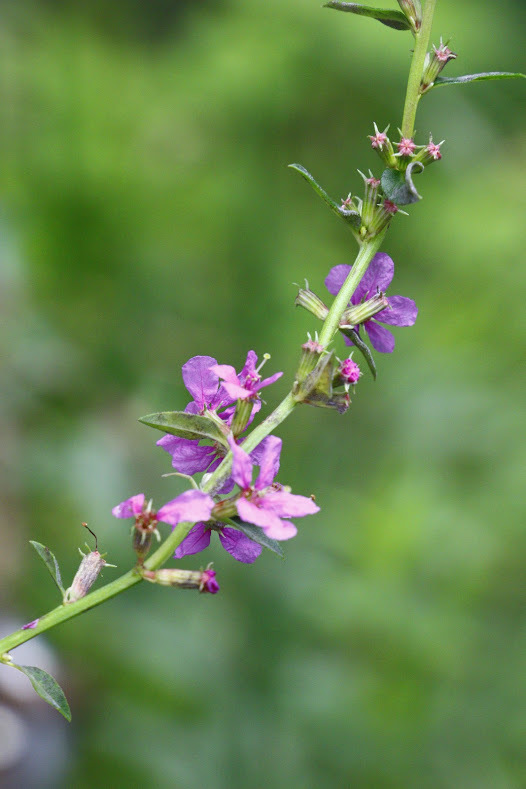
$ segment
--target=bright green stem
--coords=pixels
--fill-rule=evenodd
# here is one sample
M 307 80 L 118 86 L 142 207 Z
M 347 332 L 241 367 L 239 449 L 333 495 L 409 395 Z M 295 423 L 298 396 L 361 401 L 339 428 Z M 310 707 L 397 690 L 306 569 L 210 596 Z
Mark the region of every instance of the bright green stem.
M 430 37 L 436 0 L 426 0 L 423 12 L 421 29 L 415 34 L 415 44 L 408 81 L 401 129 L 403 137 L 412 138 L 414 133 L 414 126 L 417 108 L 421 96 L 420 87 L 424 64 Z
M 379 250 L 384 238 L 386 231 L 386 229 L 373 239 L 364 243 L 360 249 L 348 276 L 339 292 L 334 300 L 319 336 L 320 345 L 327 346 L 338 328 L 342 315 L 346 309 L 351 297 L 362 278 L 373 257 Z

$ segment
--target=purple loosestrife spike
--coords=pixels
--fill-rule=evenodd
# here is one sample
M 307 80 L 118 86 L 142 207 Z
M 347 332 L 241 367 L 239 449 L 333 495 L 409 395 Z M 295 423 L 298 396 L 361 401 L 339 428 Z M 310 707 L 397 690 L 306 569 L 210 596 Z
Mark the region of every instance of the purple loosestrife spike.
M 401 296 L 391 296 L 387 298 L 389 306 L 375 315 L 373 319 L 366 320 L 363 324 L 373 346 L 377 351 L 385 353 L 392 352 L 395 345 L 394 337 L 381 323 L 396 326 L 410 326 L 415 323 L 418 311 L 413 299 Z M 376 253 L 350 301 L 349 306 L 358 305 L 376 296 L 378 292 L 385 292 L 390 284 L 394 274 L 394 264 L 391 258 L 385 253 Z M 325 281 L 325 285 L 331 294 L 336 296 L 352 268 L 348 265 L 342 264 L 332 268 Z M 344 337 L 344 341 L 348 345 L 354 344 L 348 338 Z M 356 325 L 355 330 L 359 332 L 360 326 Z
M 290 490 L 273 481 L 279 468 L 279 459 L 282 443 L 281 439 L 270 435 L 260 461 L 260 472 L 254 484 L 252 484 L 252 470 L 253 462 L 250 456 L 230 439 L 230 445 L 233 455 L 232 475 L 242 494 L 236 501 L 237 512 L 241 520 L 261 527 L 268 537 L 278 540 L 290 539 L 298 533 L 293 523 L 281 518 L 300 517 L 318 512 L 319 508 L 310 498 L 291 494 Z

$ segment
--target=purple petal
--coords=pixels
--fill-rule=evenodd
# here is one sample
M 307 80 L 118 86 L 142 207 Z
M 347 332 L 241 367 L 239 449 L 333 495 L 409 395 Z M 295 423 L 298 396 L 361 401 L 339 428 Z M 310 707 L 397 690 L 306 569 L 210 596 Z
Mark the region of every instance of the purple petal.
M 252 396 L 253 392 L 245 388 L 236 382 L 225 381 L 223 385 L 228 394 L 231 398 L 235 400 L 240 399 L 246 399 Z
M 284 490 L 282 491 L 271 491 L 265 494 L 264 499 L 264 505 L 281 517 L 298 517 L 316 513 L 320 509 L 311 498 L 300 495 L 292 494 Z
M 216 456 L 216 451 L 214 447 L 206 446 L 199 446 L 199 440 L 194 440 L 186 439 L 167 434 L 157 442 L 157 445 L 162 447 L 167 452 L 172 455 L 172 466 L 180 473 L 191 475 L 198 472 L 206 471 Z
M 33 629 L 37 626 L 39 622 L 39 618 L 36 619 L 26 624 L 21 627 L 22 630 Z
M 120 503 L 112 509 L 112 514 L 117 518 L 123 518 L 134 517 L 141 514 L 143 510 L 145 498 L 145 494 L 138 494 Z
M 187 389 L 199 406 L 200 411 L 204 408 L 216 394 L 218 386 L 218 377 L 210 368 L 217 363 L 217 360 L 209 356 L 194 356 L 182 366 L 182 374 L 183 380 Z
M 389 353 L 393 351 L 395 346 L 395 339 L 391 332 L 387 329 L 371 320 L 369 320 L 363 324 L 365 328 L 373 346 L 378 352 Z
M 186 537 L 175 550 L 174 558 L 178 559 L 188 555 L 193 555 L 203 550 L 209 546 L 211 537 L 211 533 L 209 529 L 207 529 L 204 523 L 200 522 L 195 524 Z
M 264 529 L 267 536 L 273 539 L 281 541 L 291 539 L 297 535 L 297 529 L 295 525 L 289 521 L 276 519 L 272 526 Z
M 280 378 L 283 374 L 283 372 L 278 372 L 263 380 L 254 387 L 254 391 L 258 391 L 262 388 L 267 386 L 273 383 Z
M 351 269 L 351 265 L 341 264 L 331 269 L 325 280 L 325 286 L 332 295 L 336 296 L 340 290 Z
M 219 534 L 220 541 L 224 548 L 228 552 L 237 560 L 244 563 L 253 563 L 262 552 L 262 546 L 252 540 L 240 531 L 229 527 L 224 527 Z
M 216 573 L 213 569 L 208 569 L 203 571 L 202 576 L 202 591 L 205 591 L 214 594 L 218 593 L 220 591 L 220 587 L 215 577 Z
M 230 436 L 229 444 L 233 454 L 232 473 L 232 477 L 238 486 L 243 490 L 250 488 L 252 483 L 252 462 L 250 457 Z
M 211 371 L 220 378 L 231 383 L 239 385 L 238 377 L 236 373 L 235 368 L 230 365 L 220 365 L 216 364 L 211 367 Z
M 414 325 L 418 312 L 415 302 L 411 298 L 400 296 L 392 296 L 387 299 L 389 303 L 390 307 L 379 312 L 374 316 L 374 320 L 381 323 L 393 325 L 401 327 L 405 327 Z
M 245 364 L 241 372 L 240 376 L 244 381 L 249 374 L 252 377 L 257 375 L 256 369 L 258 358 L 254 350 L 250 350 L 247 354 Z
M 175 526 L 179 523 L 185 521 L 190 522 L 205 521 L 209 519 L 214 505 L 212 498 L 203 492 L 198 490 L 187 490 L 175 499 L 167 503 L 158 511 L 157 516 L 158 520 L 169 524 Z
M 259 501 L 260 506 L 244 498 L 240 498 L 236 503 L 238 514 L 243 521 L 262 527 L 266 533 L 270 535 L 270 530 L 277 534 L 281 527 L 281 520 L 275 513 L 270 510 L 265 509 L 262 498 Z
M 386 291 L 393 278 L 394 272 L 394 261 L 385 253 L 377 253 L 373 258 L 366 271 L 356 290 L 352 300 L 356 304 L 366 297 L 375 295 L 379 291 Z
M 264 450 L 260 457 L 260 472 L 255 484 L 256 490 L 261 490 L 271 485 L 279 469 L 280 461 L 280 454 L 282 446 L 282 440 L 276 436 L 269 436 L 265 439 L 264 446 Z

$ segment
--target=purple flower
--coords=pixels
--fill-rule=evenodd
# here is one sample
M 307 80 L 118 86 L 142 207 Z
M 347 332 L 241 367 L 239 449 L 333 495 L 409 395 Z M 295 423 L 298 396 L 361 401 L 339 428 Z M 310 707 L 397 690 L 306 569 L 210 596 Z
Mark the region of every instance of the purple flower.
M 238 376 L 232 366 L 228 365 L 215 365 L 210 368 L 212 372 L 216 374 L 224 381 L 223 387 L 233 400 L 242 399 L 256 399 L 258 394 L 259 390 L 273 383 L 281 377 L 283 373 L 279 372 L 263 380 L 259 374 L 262 365 L 258 368 L 256 367 L 257 361 L 257 356 L 254 351 L 249 351 L 246 360 L 245 365 L 242 371 Z
M 141 524 L 144 529 L 145 525 L 150 528 L 154 527 L 156 522 L 164 522 L 174 527 L 181 522 L 195 522 L 201 520 L 209 520 L 214 503 L 211 497 L 199 490 L 188 490 L 167 503 L 156 512 L 146 502 L 144 494 L 138 494 L 121 503 L 112 509 L 112 514 L 118 518 L 135 517 Z
M 400 327 L 413 325 L 416 320 L 418 310 L 413 299 L 401 296 L 391 296 L 387 298 L 389 306 L 376 314 L 373 318 L 366 320 L 363 324 L 373 346 L 377 351 L 385 353 L 394 351 L 395 341 L 391 331 L 378 324 L 382 323 Z M 384 292 L 391 283 L 394 272 L 394 262 L 386 253 L 377 253 L 373 258 L 350 301 L 350 305 L 357 305 L 377 295 L 379 291 Z M 349 273 L 351 266 L 343 264 L 332 268 L 324 282 L 331 295 L 337 295 Z M 344 336 L 345 343 L 350 346 L 354 343 Z M 359 326 L 353 327 L 359 331 Z
M 259 462 L 260 472 L 253 486 L 252 483 L 252 473 L 253 459 L 231 439 L 230 444 L 233 455 L 232 477 L 241 489 L 241 495 L 236 501 L 237 512 L 241 520 L 261 527 L 268 537 L 278 540 L 290 539 L 298 533 L 294 524 L 281 518 L 299 517 L 319 511 L 319 507 L 310 498 L 292 494 L 278 483 L 272 483 L 278 471 L 282 440 L 275 436 L 268 436 Z
M 213 525 L 200 522 L 194 526 L 186 537 L 177 548 L 174 555 L 177 559 L 200 552 L 209 546 L 212 531 L 217 531 L 222 546 L 237 560 L 244 563 L 253 563 L 261 553 L 263 547 L 252 540 L 240 531 L 230 527 L 224 526 L 218 522 Z
M 201 591 L 210 593 L 215 594 L 220 591 L 220 587 L 215 577 L 217 572 L 208 568 L 202 572 L 201 585 Z

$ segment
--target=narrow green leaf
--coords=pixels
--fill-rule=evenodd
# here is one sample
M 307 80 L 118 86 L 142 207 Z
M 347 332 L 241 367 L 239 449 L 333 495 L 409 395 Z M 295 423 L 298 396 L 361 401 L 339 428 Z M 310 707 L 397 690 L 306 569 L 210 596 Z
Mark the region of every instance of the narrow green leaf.
M 300 173 L 303 177 L 311 186 L 314 190 L 327 204 L 335 214 L 345 221 L 350 224 L 356 229 L 360 228 L 361 218 L 358 212 L 354 211 L 348 211 L 340 207 L 325 191 L 317 182 L 311 174 L 300 164 L 293 163 L 288 166 Z
M 359 349 L 368 365 L 374 379 L 376 380 L 377 374 L 376 366 L 371 352 L 369 348 L 354 328 L 340 328 L 340 331 L 351 340 L 358 349 Z
M 55 556 L 50 550 L 50 549 L 36 541 L 30 540 L 30 544 L 32 545 L 50 573 L 63 596 L 65 591 L 62 584 L 61 576 L 59 566 Z
M 434 87 L 436 86 L 456 84 L 463 84 L 477 81 L 496 80 L 516 78 L 526 78 L 526 75 L 521 73 L 505 72 L 485 72 L 460 76 L 454 77 L 437 77 L 434 83 Z
M 403 13 L 399 11 L 392 10 L 378 9 L 362 5 L 357 3 L 345 2 L 338 0 L 329 0 L 324 6 L 333 9 L 373 18 L 385 25 L 393 29 L 402 31 L 405 30 L 411 30 L 411 25 Z
M 252 524 L 246 523 L 236 517 L 225 521 L 228 525 L 240 531 L 252 540 L 283 558 L 284 555 L 279 542 L 266 536 L 262 528 Z
M 151 414 L 141 417 L 138 421 L 151 427 L 182 438 L 193 440 L 204 440 L 217 441 L 227 447 L 228 443 L 225 435 L 221 430 L 220 426 L 212 419 L 204 415 L 197 415 L 184 412 L 173 411 L 171 412 L 163 412 Z
M 11 665 L 19 670 L 28 677 L 35 691 L 42 699 L 53 707 L 59 712 L 70 722 L 71 720 L 71 713 L 69 705 L 63 691 L 54 678 L 41 668 L 30 666 L 17 665 L 13 663 Z
M 412 172 L 415 166 L 418 166 L 419 170 L 423 170 L 425 166 L 420 162 L 416 161 L 408 165 L 405 172 L 400 171 L 389 168 L 384 171 L 381 178 L 381 182 L 383 190 L 387 198 L 397 205 L 405 205 L 418 202 L 421 198 L 414 185 L 412 178 Z

